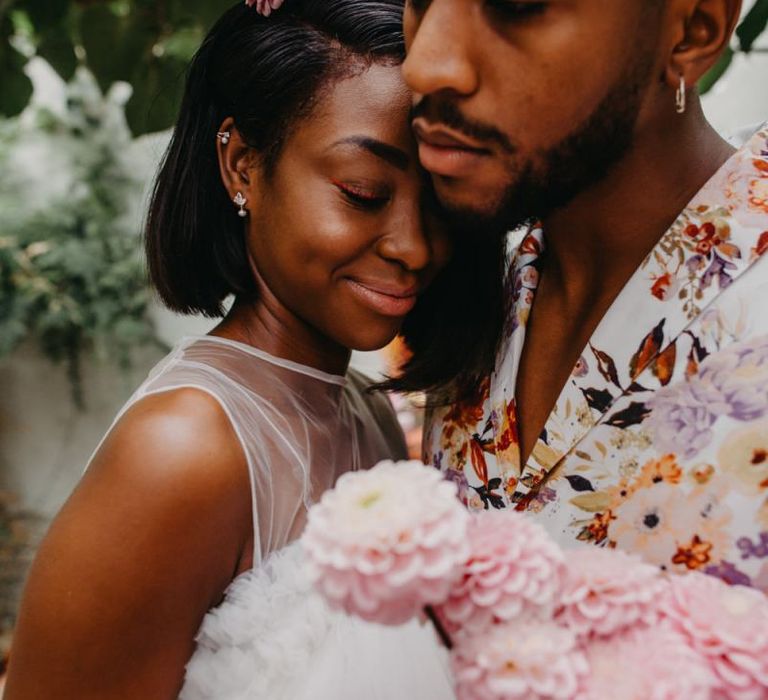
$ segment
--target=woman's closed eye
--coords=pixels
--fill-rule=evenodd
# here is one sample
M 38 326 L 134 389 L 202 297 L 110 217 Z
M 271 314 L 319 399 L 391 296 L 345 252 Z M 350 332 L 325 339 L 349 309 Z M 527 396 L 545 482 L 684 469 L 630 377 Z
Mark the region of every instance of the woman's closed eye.
M 344 182 L 337 180 L 331 180 L 344 197 L 347 202 L 360 209 L 372 211 L 383 208 L 389 201 L 391 197 L 391 193 L 387 190 L 357 183 Z

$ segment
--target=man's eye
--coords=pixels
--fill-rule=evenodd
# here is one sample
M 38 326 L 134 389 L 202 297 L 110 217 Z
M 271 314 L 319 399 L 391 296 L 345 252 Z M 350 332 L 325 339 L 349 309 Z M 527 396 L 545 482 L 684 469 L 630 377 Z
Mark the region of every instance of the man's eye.
M 430 0 L 407 0 L 408 6 L 415 12 L 419 14 L 423 13 L 427 8 L 430 3 Z
M 546 10 L 547 3 L 543 2 L 523 2 L 507 0 L 488 0 L 488 7 L 504 19 L 513 20 L 517 20 L 526 19 L 540 14 Z

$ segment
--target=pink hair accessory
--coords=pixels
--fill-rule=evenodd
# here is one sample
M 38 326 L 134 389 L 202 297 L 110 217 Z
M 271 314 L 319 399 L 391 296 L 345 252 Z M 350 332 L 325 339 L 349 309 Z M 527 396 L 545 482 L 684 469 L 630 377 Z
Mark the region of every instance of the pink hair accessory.
M 249 7 L 256 7 L 256 11 L 264 17 L 268 17 L 272 12 L 278 10 L 285 0 L 245 0 L 245 4 Z

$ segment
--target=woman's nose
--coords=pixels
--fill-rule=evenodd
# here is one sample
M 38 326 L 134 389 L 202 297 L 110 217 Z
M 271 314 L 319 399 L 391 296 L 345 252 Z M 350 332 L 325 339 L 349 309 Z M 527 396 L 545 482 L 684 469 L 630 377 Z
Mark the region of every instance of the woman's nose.
M 377 253 L 388 261 L 395 262 L 404 269 L 411 272 L 417 272 L 426 268 L 433 259 L 432 243 L 425 227 L 422 213 L 417 205 L 403 208 L 399 215 L 393 218 L 390 224 L 390 230 L 379 238 L 377 245 Z
M 478 74 L 472 59 L 471 49 L 473 41 L 473 34 L 469 21 L 464 22 L 459 19 L 468 12 L 466 7 L 460 7 L 460 0 L 433 0 L 420 17 L 411 9 L 407 9 L 404 24 L 407 48 L 407 56 L 403 66 L 403 76 L 409 87 L 419 95 L 427 95 L 443 91 L 447 91 L 464 96 L 473 94 L 478 89 Z

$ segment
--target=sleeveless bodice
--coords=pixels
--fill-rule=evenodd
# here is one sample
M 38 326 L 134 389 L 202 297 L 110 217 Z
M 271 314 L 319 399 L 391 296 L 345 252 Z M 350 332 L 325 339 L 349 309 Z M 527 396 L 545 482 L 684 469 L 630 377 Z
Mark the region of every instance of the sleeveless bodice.
M 307 507 L 331 487 L 342 472 L 370 467 L 382 459 L 400 459 L 406 456 L 405 442 L 387 398 L 365 392 L 367 381 L 355 370 L 340 378 L 272 356 L 246 345 L 221 338 L 204 336 L 184 338 L 152 371 L 118 416 L 149 395 L 190 387 L 207 393 L 216 400 L 229 419 L 247 460 L 253 508 L 254 566 L 241 574 L 229 585 L 222 602 L 206 614 L 197 633 L 195 651 L 187 665 L 180 700 L 389 700 L 407 697 L 453 700 L 446 660 L 431 629 L 414 623 L 403 628 L 385 629 L 331 611 L 312 588 L 307 565 L 297 539 L 305 524 Z
M 248 466 L 253 507 L 254 545 L 254 568 L 271 553 L 280 550 L 299 536 L 305 524 L 306 508 L 328 489 L 343 472 L 371 467 L 383 458 L 405 458 L 405 444 L 387 397 L 365 393 L 367 380 L 353 369 L 344 377 L 332 375 L 273 356 L 244 344 L 213 336 L 186 337 L 153 370 L 127 403 L 116 420 L 130 407 L 148 395 L 184 388 L 195 388 L 215 398 L 227 416 L 241 444 Z

